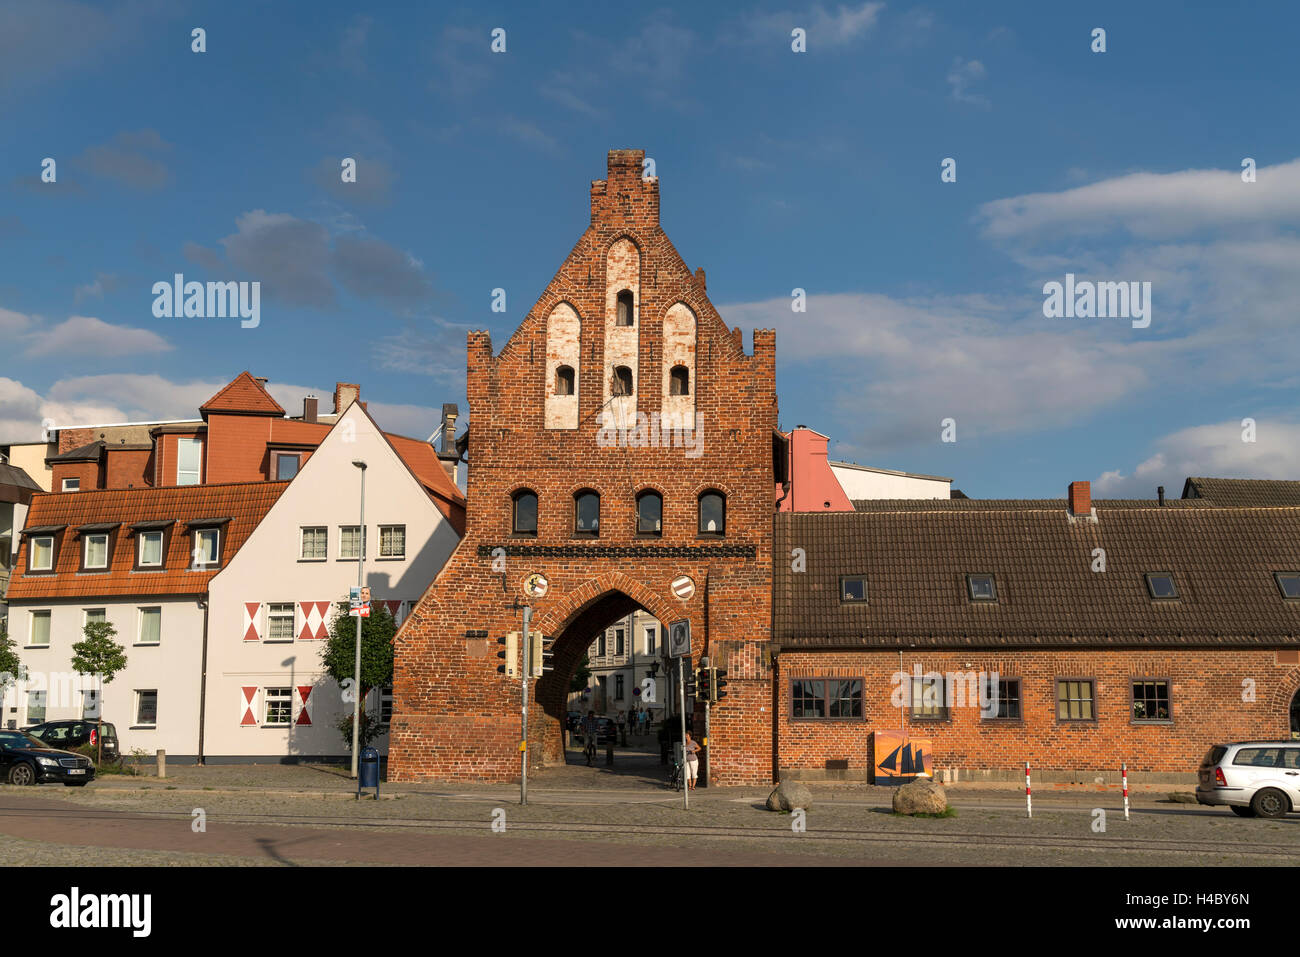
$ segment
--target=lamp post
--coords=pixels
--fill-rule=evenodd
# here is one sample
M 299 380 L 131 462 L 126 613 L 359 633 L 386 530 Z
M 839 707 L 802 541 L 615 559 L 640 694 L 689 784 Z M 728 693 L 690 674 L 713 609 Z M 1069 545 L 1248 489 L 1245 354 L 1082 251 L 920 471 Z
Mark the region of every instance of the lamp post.
M 351 777 L 355 779 L 358 775 L 358 755 L 361 685 L 360 676 L 361 662 L 362 621 L 358 608 L 356 631 L 354 677 L 354 700 L 352 734 Z M 363 569 L 366 543 L 364 517 L 365 495 L 365 479 L 366 461 L 355 460 L 351 463 L 361 471 L 360 514 L 357 579 L 359 588 L 363 586 Z

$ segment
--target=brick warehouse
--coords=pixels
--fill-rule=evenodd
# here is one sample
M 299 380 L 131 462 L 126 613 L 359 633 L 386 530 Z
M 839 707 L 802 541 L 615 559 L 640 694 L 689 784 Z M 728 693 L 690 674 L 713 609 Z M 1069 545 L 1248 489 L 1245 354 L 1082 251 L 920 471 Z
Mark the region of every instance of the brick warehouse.
M 591 223 L 550 284 L 498 355 L 484 331 L 468 335 L 468 392 L 471 427 L 466 530 L 463 541 L 397 635 L 389 777 L 394 781 L 465 777 L 505 781 L 518 775 L 520 683 L 498 673 L 495 637 L 520 629 L 521 582 L 527 575 L 545 575 L 550 589 L 533 604 L 533 631 L 554 639 L 554 671 L 536 682 L 529 736 L 532 762 L 560 762 L 568 679 L 595 633 L 640 606 L 663 622 L 691 621 L 693 659 L 706 654 L 730 668 L 729 697 L 711 714 L 710 779 L 728 784 L 771 780 L 771 670 L 764 657 L 771 621 L 771 548 L 774 477 L 773 438 L 777 423 L 774 332 L 755 330 L 752 354 L 745 354 L 740 329 L 728 330 L 707 297 L 703 269 L 692 274 L 659 225 L 659 181 L 643 177 L 643 152 L 619 149 L 608 153 L 608 179 L 591 183 Z M 679 600 L 669 585 L 685 575 L 695 583 L 694 595 Z M 492 551 L 506 551 L 505 572 L 494 571 Z M 664 440 L 665 422 L 676 430 Z
M 658 181 L 642 179 L 642 152 L 612 151 L 606 180 L 591 184 L 591 225 L 499 356 L 486 333 L 469 334 L 468 383 L 471 423 L 466 535 L 398 634 L 389 778 L 510 780 L 518 775 L 520 681 L 498 674 L 495 637 L 519 629 L 523 579 L 542 574 L 550 589 L 531 603 L 534 631 L 555 640 L 554 671 L 534 683 L 529 736 L 532 762 L 562 762 L 561 729 L 569 678 L 592 636 L 639 606 L 664 623 L 690 619 L 693 660 L 705 655 L 730 671 L 729 697 L 712 711 L 706 777 L 714 784 L 759 783 L 782 777 L 869 779 L 874 765 L 874 732 L 898 729 L 931 742 L 936 769 L 1007 775 L 1027 761 L 1050 776 L 1115 769 L 1187 774 L 1215 740 L 1288 737 L 1295 728 L 1300 685 L 1300 484 L 1191 479 L 1181 501 L 1091 501 L 1087 483 L 1073 483 L 1068 499 L 1028 501 L 951 499 L 824 502 L 826 511 L 778 511 L 801 480 L 790 437 L 777 430 L 774 333 L 756 329 L 751 356 L 708 302 L 702 270 L 692 275 L 659 227 Z M 639 415 L 695 430 L 703 445 L 613 441 L 609 426 L 636 427 Z M 949 696 L 971 678 L 995 681 L 996 710 Z M 684 575 L 697 587 L 680 601 L 669 584 Z M 496 549 L 504 549 L 505 571 L 492 565 Z

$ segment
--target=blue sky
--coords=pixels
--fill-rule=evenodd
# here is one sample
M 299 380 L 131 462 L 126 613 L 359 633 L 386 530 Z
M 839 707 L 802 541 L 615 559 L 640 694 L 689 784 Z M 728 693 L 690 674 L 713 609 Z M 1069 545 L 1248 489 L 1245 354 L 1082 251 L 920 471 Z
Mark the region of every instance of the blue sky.
M 782 427 L 804 423 L 832 436 L 832 457 L 951 477 L 976 497 L 1059 497 L 1070 480 L 1093 479 L 1094 494 L 1151 497 L 1158 483 L 1176 495 L 1186 474 L 1300 478 L 1296 314 L 1300 293 L 1300 137 L 1293 49 L 1300 8 L 1273 2 L 1234 12 L 1212 4 L 862 3 L 718 5 L 470 4 L 217 3 L 0 3 L 0 442 L 34 437 L 46 416 L 61 424 L 183 417 L 243 368 L 265 377 L 286 409 L 342 380 L 358 382 L 382 424 L 401 433 L 428 435 L 443 401 L 464 402 L 464 331 L 487 327 L 498 348 L 529 309 L 588 222 L 587 183 L 604 176 L 608 148 L 645 148 L 660 178 L 663 226 L 689 266 L 707 270 L 710 297 L 730 325 L 776 327 Z M 263 285 L 261 326 L 243 330 L 236 319 L 155 319 L 151 286 L 180 272 L 192 280 L 259 279 Z M 1044 318 L 1042 286 L 1070 272 L 1085 280 L 1152 282 L 1152 321 Z M 341 156 L 358 158 L 358 183 L 337 181 Z M 957 442 L 940 442 L 941 419 L 956 419 Z M 44 157 L 56 159 L 57 183 L 39 181 Z M 807 313 L 790 310 L 794 287 L 808 291 Z M 940 182 L 943 158 L 956 159 L 957 182 Z M 192 28 L 205 28 L 207 52 L 191 52 Z M 507 290 L 507 313 L 490 311 L 495 287 Z M 491 30 L 506 30 L 506 53 L 491 53 Z M 807 30 L 807 52 L 791 51 L 793 28 Z M 1106 29 L 1106 53 L 1091 52 L 1095 27 Z M 1242 419 L 1256 420 L 1256 442 L 1242 442 Z M 1241 181 L 1244 157 L 1257 163 L 1256 182 Z

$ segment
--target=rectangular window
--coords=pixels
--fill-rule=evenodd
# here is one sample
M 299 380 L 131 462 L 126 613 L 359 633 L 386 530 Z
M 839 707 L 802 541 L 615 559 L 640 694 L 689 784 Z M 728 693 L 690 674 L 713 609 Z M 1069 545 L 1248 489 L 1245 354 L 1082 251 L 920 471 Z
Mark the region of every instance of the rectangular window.
M 845 576 L 840 578 L 840 597 L 842 603 L 867 603 L 868 597 L 866 576 Z
M 1003 678 L 995 679 L 986 675 L 984 687 L 980 690 L 983 696 L 981 703 L 981 717 L 987 720 L 1018 720 L 1022 718 L 1021 701 L 1021 680 L 1017 678 Z
M 615 700 L 622 701 L 624 697 L 625 676 L 621 673 L 615 675 Z
M 934 674 L 911 678 L 911 717 L 920 720 L 944 720 L 948 718 L 948 710 L 945 698 L 945 683 L 942 675 Z
M 1232 762 L 1234 766 L 1276 767 L 1283 748 L 1243 748 L 1237 752 Z
M 138 564 L 142 567 L 158 567 L 162 565 L 163 531 L 146 531 L 139 533 L 138 546 L 139 551 L 138 558 Z
M 1285 600 L 1300 600 L 1300 572 L 1274 572 L 1275 581 Z
M 195 566 L 209 566 L 218 564 L 219 554 L 220 529 L 213 528 L 197 529 L 194 534 L 194 551 L 193 558 Z
M 84 538 L 83 568 L 87 570 L 106 569 L 108 564 L 108 553 L 109 535 L 105 533 L 87 534 Z
M 64 478 L 62 481 L 62 492 L 75 492 L 80 490 L 80 478 Z
M 32 611 L 29 638 L 27 648 L 49 647 L 52 610 Z
M 980 573 L 976 574 L 967 574 L 967 580 L 969 597 L 971 601 L 980 601 L 997 602 L 997 597 L 995 579 L 992 574 Z
M 657 630 L 651 626 L 645 629 L 646 643 L 646 653 L 652 656 L 656 654 Z
M 157 721 L 158 690 L 136 690 L 136 704 L 135 723 L 137 727 L 156 727 Z
M 817 680 L 795 679 L 791 683 L 792 693 L 791 718 L 826 718 L 825 681 Z
M 1159 679 L 1133 679 L 1131 683 L 1132 697 L 1132 721 L 1137 722 L 1162 722 L 1171 720 L 1170 695 L 1170 681 Z
M 1062 721 L 1088 721 L 1095 720 L 1095 700 L 1092 680 L 1058 679 L 1057 684 L 1058 719 Z
M 1145 578 L 1149 594 L 1152 599 L 1167 600 L 1173 600 L 1179 597 L 1172 573 L 1146 573 Z
M 597 650 L 596 655 L 601 658 L 605 657 L 607 641 L 606 636 L 602 634 L 597 640 Z
M 29 547 L 29 570 L 36 571 L 52 571 L 53 562 L 54 540 L 53 536 L 38 536 L 31 539 Z
M 292 724 L 292 688 L 267 688 L 264 693 L 265 709 L 265 715 L 264 724 L 274 726 L 287 726 Z
M 160 644 L 162 610 L 160 606 L 140 607 L 139 612 L 139 631 L 138 644 L 155 645 Z
M 291 603 L 273 603 L 268 605 L 268 613 L 267 632 L 265 640 L 269 642 L 288 642 L 294 640 L 295 630 L 295 604 Z
M 357 560 L 360 556 L 364 561 L 364 555 L 359 554 L 364 546 L 364 536 L 359 526 L 340 526 L 340 548 L 339 553 L 340 559 Z
M 402 558 L 405 554 L 405 525 L 387 525 L 379 527 L 380 535 L 380 558 Z
M 826 681 L 828 718 L 863 718 L 863 681 L 859 679 L 840 679 Z
M 393 688 L 392 684 L 388 684 L 381 687 L 380 692 L 380 722 L 385 725 L 391 724 L 393 714 L 394 698 Z
M 285 481 L 293 479 L 298 473 L 300 465 L 300 456 L 295 454 L 278 453 L 276 457 L 276 473 L 275 477 L 277 481 Z
M 84 609 L 84 615 L 83 626 L 95 623 L 102 623 L 107 621 L 106 609 L 102 608 L 91 608 L 89 609 Z
M 326 527 L 301 527 L 300 558 L 306 560 L 322 560 L 327 558 L 327 545 L 328 533 Z
M 27 722 L 28 726 L 44 723 L 46 719 L 46 713 L 47 691 L 29 691 L 27 695 Z
M 200 478 L 202 451 L 202 440 L 195 438 L 178 438 L 177 443 L 177 466 L 176 485 L 183 486 L 200 484 Z
M 624 635 L 624 630 L 621 628 L 615 630 L 615 656 L 622 656 L 625 654 Z

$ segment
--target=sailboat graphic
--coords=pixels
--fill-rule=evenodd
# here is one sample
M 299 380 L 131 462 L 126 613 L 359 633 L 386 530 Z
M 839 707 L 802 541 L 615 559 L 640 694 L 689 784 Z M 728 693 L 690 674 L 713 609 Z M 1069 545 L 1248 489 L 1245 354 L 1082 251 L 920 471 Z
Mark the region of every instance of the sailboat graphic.
M 903 735 L 897 734 L 877 733 L 877 744 L 883 748 L 898 742 L 888 754 L 876 763 L 876 778 L 883 779 L 881 783 L 900 783 L 900 779 L 930 775 L 926 765 L 928 740 L 911 741 Z

